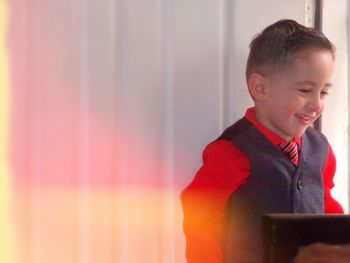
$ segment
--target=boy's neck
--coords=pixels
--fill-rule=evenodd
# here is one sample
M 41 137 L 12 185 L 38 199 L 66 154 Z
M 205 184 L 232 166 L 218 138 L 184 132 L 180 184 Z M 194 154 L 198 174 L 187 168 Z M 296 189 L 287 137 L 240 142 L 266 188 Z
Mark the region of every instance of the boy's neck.
M 267 120 L 264 117 L 265 114 L 264 114 L 262 110 L 257 107 L 254 107 L 255 111 L 254 116 L 257 121 L 263 126 L 271 132 L 280 137 L 284 140 L 287 141 L 291 141 L 295 139 L 294 137 L 288 137 L 284 135 L 279 134 L 278 131 L 277 131 L 270 127 Z

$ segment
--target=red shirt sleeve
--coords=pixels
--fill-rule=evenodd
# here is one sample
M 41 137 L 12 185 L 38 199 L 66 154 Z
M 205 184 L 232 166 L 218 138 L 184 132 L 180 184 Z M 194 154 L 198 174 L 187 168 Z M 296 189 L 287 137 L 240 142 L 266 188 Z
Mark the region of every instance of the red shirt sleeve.
M 186 237 L 186 255 L 188 263 L 200 262 L 203 263 L 222 263 L 223 261 L 220 245 L 221 220 L 224 214 L 226 204 L 229 198 L 234 191 L 245 182 L 250 172 L 249 159 L 236 147 L 232 143 L 225 140 L 219 140 L 208 145 L 203 154 L 203 164 L 197 173 L 194 179 L 188 187 L 183 191 L 181 196 L 184 215 L 184 230 Z
M 334 153 L 330 145 L 329 144 L 328 151 L 328 157 L 323 171 L 324 187 L 324 195 L 325 213 L 334 213 L 341 214 L 345 213 L 341 205 L 333 198 L 331 194 L 331 190 L 334 186 L 334 184 L 333 180 L 336 168 L 336 161 Z

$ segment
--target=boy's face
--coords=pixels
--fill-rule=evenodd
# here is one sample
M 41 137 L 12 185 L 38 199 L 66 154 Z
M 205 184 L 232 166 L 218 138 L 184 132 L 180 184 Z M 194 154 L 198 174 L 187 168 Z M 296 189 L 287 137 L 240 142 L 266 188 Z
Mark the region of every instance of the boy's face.
M 257 111 L 257 119 L 261 122 L 268 128 L 286 140 L 290 140 L 303 134 L 308 126 L 309 126 L 320 116 L 324 109 L 327 96 L 331 87 L 331 82 L 334 66 L 334 59 L 331 53 L 323 50 L 311 50 L 296 56 L 294 61 L 287 69 L 271 74 L 267 77 L 264 77 L 264 81 L 266 90 L 266 96 L 260 107 L 259 114 Z

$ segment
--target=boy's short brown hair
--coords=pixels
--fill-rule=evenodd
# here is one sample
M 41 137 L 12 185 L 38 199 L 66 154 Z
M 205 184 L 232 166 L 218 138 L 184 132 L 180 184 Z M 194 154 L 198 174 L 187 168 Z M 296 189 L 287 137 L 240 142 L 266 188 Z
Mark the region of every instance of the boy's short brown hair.
M 304 51 L 306 52 L 311 49 L 318 49 L 330 51 L 333 57 L 335 57 L 335 47 L 323 33 L 315 29 L 306 27 L 293 20 L 281 20 L 264 29 L 261 33 L 255 36 L 249 45 L 250 51 L 247 62 L 246 71 L 246 77 L 247 81 L 252 73 L 258 73 L 264 75 L 275 72 L 279 70 L 283 70 L 286 66 L 292 63 L 295 54 Z

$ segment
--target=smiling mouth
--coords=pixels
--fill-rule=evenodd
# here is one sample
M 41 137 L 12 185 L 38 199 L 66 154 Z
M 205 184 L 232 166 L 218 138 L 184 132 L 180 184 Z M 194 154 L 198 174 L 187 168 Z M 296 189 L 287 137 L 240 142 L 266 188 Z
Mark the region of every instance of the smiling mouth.
M 302 114 L 297 113 L 296 116 L 302 120 L 306 122 L 309 122 L 313 120 L 314 118 L 314 117 Z

